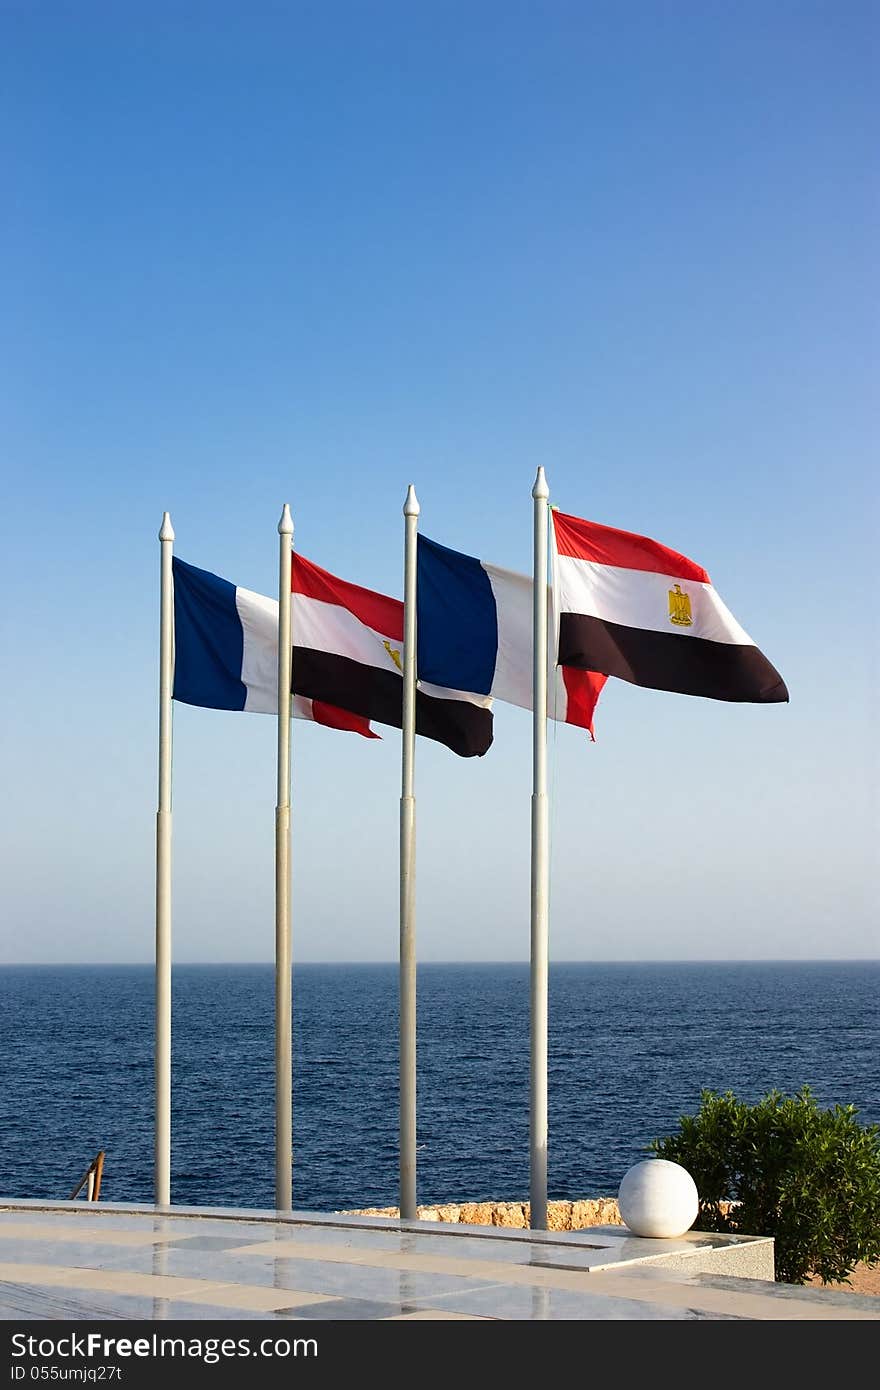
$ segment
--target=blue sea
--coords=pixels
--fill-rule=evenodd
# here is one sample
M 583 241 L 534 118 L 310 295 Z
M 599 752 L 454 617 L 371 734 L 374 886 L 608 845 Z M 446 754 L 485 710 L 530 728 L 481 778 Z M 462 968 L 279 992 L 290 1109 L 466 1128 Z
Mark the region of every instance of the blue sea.
M 557 964 L 550 971 L 549 1182 L 551 1199 L 615 1195 L 621 1178 L 654 1138 L 674 1133 L 681 1115 L 696 1112 L 702 1088 L 731 1091 L 752 1102 L 774 1088 L 790 1094 L 809 1083 L 821 1105 L 854 1104 L 863 1123 L 880 1122 L 880 963 Z M 152 1202 L 153 1044 L 153 975 L 151 967 L 0 968 L 0 1197 L 65 1199 L 99 1148 L 107 1151 L 101 1200 Z M 436 965 L 419 967 L 419 1200 L 524 1200 L 528 1194 L 528 967 L 524 965 Z M 298 1209 L 328 1210 L 397 1203 L 397 970 L 395 965 L 302 965 L 294 971 L 294 1204 Z M 173 1202 L 185 1204 L 272 1207 L 274 1182 L 273 967 L 255 966 L 176 966 L 173 985 Z

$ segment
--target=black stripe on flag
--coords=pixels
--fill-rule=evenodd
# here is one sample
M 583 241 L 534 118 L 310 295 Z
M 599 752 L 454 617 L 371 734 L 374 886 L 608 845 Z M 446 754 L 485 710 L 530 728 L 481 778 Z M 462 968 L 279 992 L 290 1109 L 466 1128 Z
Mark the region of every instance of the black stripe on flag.
M 742 645 L 624 626 L 586 615 L 565 613 L 560 615 L 558 664 L 603 673 L 645 687 L 733 702 L 772 703 L 789 701 L 788 691 L 779 673 L 754 645 Z
M 338 655 L 305 648 L 293 647 L 293 690 L 295 694 L 334 705 L 350 712 L 399 729 L 402 725 L 403 680 L 400 675 Z M 417 690 L 416 707 L 416 733 L 441 743 L 461 757 L 483 756 L 493 742 L 493 716 L 491 711 L 467 701 L 440 698 Z

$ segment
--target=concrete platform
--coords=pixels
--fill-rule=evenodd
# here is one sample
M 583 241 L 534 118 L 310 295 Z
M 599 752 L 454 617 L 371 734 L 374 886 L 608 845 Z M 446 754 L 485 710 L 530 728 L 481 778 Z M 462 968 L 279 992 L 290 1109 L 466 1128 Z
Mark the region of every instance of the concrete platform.
M 772 1240 L 691 1232 L 675 1242 L 637 1239 L 618 1226 L 549 1233 L 313 1213 L 286 1215 L 249 1209 L 163 1208 L 102 1204 L 0 1201 L 0 1318 L 7 1320 L 212 1319 L 360 1320 L 486 1319 L 671 1320 L 716 1319 L 775 1320 L 880 1320 L 880 1298 L 772 1284 Z

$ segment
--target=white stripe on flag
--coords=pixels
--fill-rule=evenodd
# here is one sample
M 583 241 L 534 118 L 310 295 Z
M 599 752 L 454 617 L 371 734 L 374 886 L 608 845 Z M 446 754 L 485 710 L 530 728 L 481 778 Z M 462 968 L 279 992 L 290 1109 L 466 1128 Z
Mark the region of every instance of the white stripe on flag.
M 402 663 L 402 643 L 394 641 L 368 627 L 347 608 L 294 592 L 292 608 L 293 648 L 306 648 L 345 657 L 360 663 L 400 674 L 400 668 L 383 643 L 387 641 Z
M 754 645 L 752 640 L 729 611 L 712 585 L 668 576 L 653 572 L 614 567 L 561 555 L 556 558 L 558 580 L 557 601 L 559 611 L 581 614 L 631 628 L 681 635 L 737 645 Z M 693 622 L 689 627 L 671 624 L 669 612 L 669 593 L 676 584 L 689 597 Z
M 489 579 L 495 601 L 498 633 L 498 642 L 494 677 L 491 692 L 493 697 L 530 710 L 532 704 L 532 653 L 533 645 L 532 580 L 528 577 L 481 561 L 483 568 Z
M 498 649 L 491 697 L 528 710 L 532 710 L 533 652 L 533 583 L 532 578 L 481 561 L 490 582 L 495 600 L 498 631 Z M 567 721 L 568 697 L 562 670 L 549 655 L 548 717 L 560 722 Z
M 236 606 L 243 633 L 243 648 L 241 678 L 247 689 L 244 709 L 250 712 L 278 714 L 278 669 L 277 665 L 278 601 L 243 588 L 236 588 Z
M 457 700 L 468 703 L 478 708 L 492 709 L 492 697 L 438 686 L 428 682 L 418 681 L 417 688 L 419 692 L 431 697 L 435 697 L 440 699 Z

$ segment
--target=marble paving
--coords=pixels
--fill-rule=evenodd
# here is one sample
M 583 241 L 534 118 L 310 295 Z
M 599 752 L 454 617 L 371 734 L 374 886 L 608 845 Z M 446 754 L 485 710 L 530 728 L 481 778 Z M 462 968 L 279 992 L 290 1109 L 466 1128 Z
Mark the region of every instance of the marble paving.
M 0 1201 L 0 1320 L 58 1320 L 270 1319 L 275 1320 L 721 1320 L 880 1320 L 880 1299 L 707 1272 L 697 1258 L 750 1239 L 689 1233 L 678 1241 L 641 1241 L 618 1228 L 546 1233 L 310 1213 L 282 1216 L 243 1209 L 154 1208 L 76 1202 L 49 1204 Z

